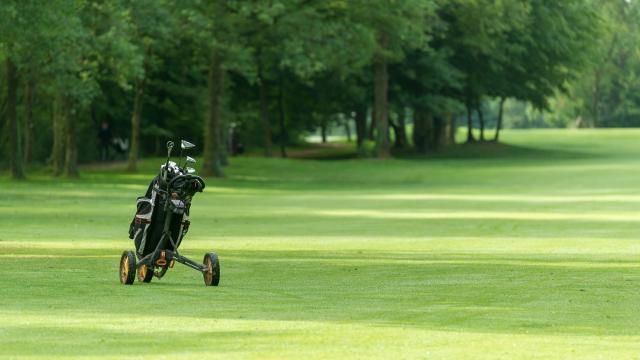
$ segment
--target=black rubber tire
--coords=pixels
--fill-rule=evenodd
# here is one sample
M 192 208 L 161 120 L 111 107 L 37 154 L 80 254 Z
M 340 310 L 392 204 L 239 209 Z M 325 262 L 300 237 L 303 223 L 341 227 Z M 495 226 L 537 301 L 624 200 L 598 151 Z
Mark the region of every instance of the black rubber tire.
M 121 284 L 126 285 L 130 285 L 134 282 L 136 274 L 136 259 L 135 255 L 133 251 L 123 251 L 120 261 L 120 270 L 119 274 Z
M 203 261 L 204 265 L 208 268 L 208 271 L 204 272 L 203 273 L 204 282 L 206 286 L 218 286 L 220 279 L 220 265 L 217 254 L 214 251 L 209 253 L 205 254 Z
M 141 265 L 137 270 L 137 276 L 139 281 L 142 282 L 147 283 L 151 282 L 152 279 L 154 274 L 154 270 L 152 266 L 151 268 L 146 265 Z

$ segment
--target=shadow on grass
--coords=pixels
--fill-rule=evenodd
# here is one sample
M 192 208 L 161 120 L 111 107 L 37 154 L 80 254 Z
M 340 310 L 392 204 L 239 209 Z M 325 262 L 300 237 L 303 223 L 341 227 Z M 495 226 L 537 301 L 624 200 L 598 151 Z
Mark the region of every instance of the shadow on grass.
M 201 358 L 206 358 L 214 351 L 242 353 L 248 351 L 242 342 L 237 342 L 238 338 L 250 343 L 261 344 L 277 341 L 283 332 L 276 331 L 254 330 L 239 331 L 227 330 L 213 331 L 204 326 L 190 324 L 194 329 L 188 329 L 160 316 L 156 320 L 168 321 L 168 324 L 154 324 L 152 320 L 146 320 L 147 325 L 144 329 L 134 325 L 128 328 L 125 324 L 98 324 L 67 324 L 58 326 L 18 325 L 3 326 L 3 337 L 0 341 L 0 355 L 15 356 L 39 356 L 49 358 L 76 356 L 80 355 L 84 356 L 111 357 L 119 355 L 130 358 L 134 353 L 136 358 L 158 357 L 163 358 L 180 358 L 187 353 L 192 357 L 199 354 Z M 112 318 L 119 319 L 121 314 L 115 314 Z M 212 344 L 216 345 L 215 349 L 210 348 Z M 137 320 L 132 316 L 132 322 Z
M 6 290 L 3 311 L 55 312 L 73 308 L 75 314 L 100 314 L 106 318 L 156 316 L 162 321 L 177 317 L 212 320 L 297 321 L 346 323 L 352 324 L 500 334 L 592 335 L 640 335 L 640 314 L 637 309 L 640 299 L 636 284 L 640 278 L 640 266 L 630 258 L 601 258 L 578 254 L 552 255 L 539 254 L 490 256 L 484 255 L 377 252 L 355 250 L 330 252 L 314 251 L 221 251 L 222 280 L 220 288 L 205 288 L 199 273 L 178 266 L 157 283 L 125 287 L 116 282 L 117 259 L 59 259 L 54 266 L 67 271 L 62 273 L 51 267 L 46 273 L 6 272 L 1 283 Z M 21 260 L 20 264 L 11 259 L 3 261 L 4 265 L 33 268 L 37 260 Z
M 288 157 L 293 159 L 312 160 L 340 160 L 353 159 L 357 158 L 357 154 L 356 149 L 353 143 L 326 143 L 314 144 L 310 143 L 305 146 L 300 148 L 293 148 L 288 151 Z
M 431 152 L 427 154 L 419 154 L 413 151 L 395 151 L 394 154 L 400 158 L 416 160 L 433 159 L 465 159 L 469 160 L 476 159 L 511 159 L 534 160 L 574 160 L 593 159 L 604 157 L 604 155 L 564 149 L 548 149 L 529 147 L 498 142 L 476 142 L 472 143 L 464 143 L 446 147 L 440 150 Z
M 568 160 L 591 159 L 602 157 L 605 155 L 564 149 L 548 149 L 529 147 L 498 142 L 484 142 L 462 143 L 451 146 L 444 147 L 439 150 L 423 154 L 417 153 L 413 148 L 401 149 L 393 148 L 392 153 L 396 158 L 414 160 L 437 159 L 518 159 L 533 160 L 537 159 L 544 160 Z M 325 144 L 308 144 L 304 147 L 290 149 L 288 152 L 291 159 L 310 160 L 337 160 L 358 159 L 357 151 L 353 143 L 327 143 Z
M 562 149 L 550 149 L 522 146 L 499 142 L 488 141 L 484 142 L 461 143 L 444 147 L 436 151 L 431 151 L 426 154 L 419 154 L 412 148 L 402 149 L 392 148 L 393 155 L 400 159 L 413 159 L 417 160 L 434 159 L 514 159 L 512 158 L 531 160 L 537 159 L 546 160 L 572 160 L 600 158 L 606 155 L 581 151 Z M 325 144 L 308 144 L 304 147 L 289 149 L 289 157 L 293 159 L 314 160 L 340 160 L 357 158 L 357 150 L 354 143 L 327 143 Z M 374 151 L 370 148 L 371 157 Z

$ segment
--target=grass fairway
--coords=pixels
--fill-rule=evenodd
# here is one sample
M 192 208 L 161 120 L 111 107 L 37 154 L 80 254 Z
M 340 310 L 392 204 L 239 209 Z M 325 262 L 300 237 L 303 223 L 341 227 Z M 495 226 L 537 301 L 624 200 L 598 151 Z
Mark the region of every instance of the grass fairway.
M 116 171 L 84 171 L 82 179 L 66 183 L 33 174 L 26 184 L 0 178 L 0 358 L 52 359 L 73 357 L 133 359 L 292 358 L 518 358 L 639 359 L 640 351 L 640 130 L 566 131 L 505 131 L 505 145 L 488 149 L 473 147 L 425 160 L 312 161 L 250 158 L 234 158 L 226 180 L 210 180 L 206 191 L 194 200 L 191 231 L 183 244 L 182 252 L 200 261 L 205 251 L 217 250 L 222 264 L 221 287 L 206 288 L 199 273 L 177 265 L 162 280 L 122 287 L 117 279 L 120 252 L 133 246 L 126 236 L 136 197 L 142 194 L 159 161 L 147 161 L 144 174 L 129 175 Z

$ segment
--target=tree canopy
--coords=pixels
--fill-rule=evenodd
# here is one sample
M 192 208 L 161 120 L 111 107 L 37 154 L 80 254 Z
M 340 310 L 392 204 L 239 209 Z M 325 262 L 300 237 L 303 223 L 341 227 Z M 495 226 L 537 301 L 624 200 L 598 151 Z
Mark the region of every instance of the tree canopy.
M 325 136 L 329 127 L 355 125 L 359 156 L 391 157 L 393 148 L 427 152 L 452 143 L 458 119 L 466 119 L 467 141 L 487 141 L 487 124 L 496 123 L 496 142 L 508 98 L 568 119 L 582 118 L 590 126 L 631 126 L 640 121 L 637 90 L 639 5 L 635 1 L 547 0 L 302 0 L 238 1 L 54 0 L 50 1 L 8 0 L 0 3 L 0 59 L 4 64 L 0 76 L 0 113 L 3 119 L 2 148 L 14 178 L 23 178 L 25 164 L 48 164 L 55 175 L 77 176 L 77 162 L 93 161 L 99 157 L 96 135 L 105 122 L 124 147 L 129 170 L 135 172 L 139 155 L 156 154 L 164 138 L 178 136 L 203 143 L 205 173 L 223 177 L 230 153 L 249 149 L 273 157 L 275 143 L 281 156 L 287 156 L 287 148 L 302 141 L 305 134 L 319 130 Z M 372 154 L 365 145 L 371 140 L 376 145 Z

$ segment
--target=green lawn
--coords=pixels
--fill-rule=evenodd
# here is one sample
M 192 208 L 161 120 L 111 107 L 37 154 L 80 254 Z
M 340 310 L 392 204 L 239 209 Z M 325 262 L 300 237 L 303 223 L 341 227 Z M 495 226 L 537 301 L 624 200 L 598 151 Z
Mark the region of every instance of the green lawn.
M 139 175 L 85 169 L 81 180 L 67 182 L 33 174 L 26 184 L 0 179 L 0 358 L 52 359 L 74 357 L 134 359 L 293 358 L 520 358 L 639 359 L 640 347 L 640 130 L 564 131 L 505 131 L 505 145 L 464 147 L 426 159 L 317 161 L 250 158 L 234 158 L 226 180 L 211 180 L 192 206 L 192 226 L 181 250 L 200 261 L 205 251 L 217 250 L 222 264 L 221 287 L 206 288 L 199 273 L 177 265 L 162 280 L 125 287 L 118 283 L 118 262 L 121 252 L 133 246 L 126 236 L 136 197 L 142 194 L 159 161 L 145 162 L 145 172 Z

